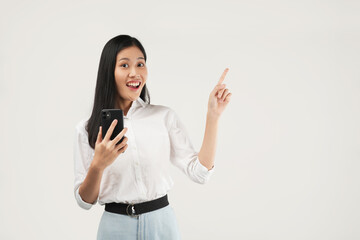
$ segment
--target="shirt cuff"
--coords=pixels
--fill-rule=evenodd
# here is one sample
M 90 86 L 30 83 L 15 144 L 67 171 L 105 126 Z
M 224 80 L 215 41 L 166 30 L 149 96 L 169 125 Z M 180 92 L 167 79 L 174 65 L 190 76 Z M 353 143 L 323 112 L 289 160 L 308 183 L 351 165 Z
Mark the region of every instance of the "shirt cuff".
M 85 202 L 81 197 L 79 193 L 79 190 L 80 186 L 76 189 L 75 193 L 75 197 L 79 206 L 84 209 L 88 210 L 94 205 L 97 203 L 97 200 L 92 204 Z
M 196 172 L 197 172 L 200 179 L 200 183 L 204 184 L 204 183 L 208 182 L 208 181 L 210 177 L 213 173 L 215 168 L 215 166 L 211 167 L 213 168 L 209 170 L 205 166 L 201 164 L 198 157 L 197 157 L 195 166 Z

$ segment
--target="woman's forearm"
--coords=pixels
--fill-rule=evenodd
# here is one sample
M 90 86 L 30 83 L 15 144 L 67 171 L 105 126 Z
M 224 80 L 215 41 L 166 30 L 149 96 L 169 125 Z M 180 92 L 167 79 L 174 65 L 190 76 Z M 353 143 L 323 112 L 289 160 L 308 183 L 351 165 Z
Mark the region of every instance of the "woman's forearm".
M 93 161 L 89 169 L 86 177 L 82 184 L 81 184 L 79 189 L 79 193 L 83 201 L 87 202 L 92 204 L 93 203 L 97 200 L 99 192 L 100 186 L 101 181 L 103 173 L 103 169 L 102 169 L 95 165 Z
M 207 116 L 206 120 L 206 124 L 203 142 L 200 151 L 198 155 L 200 163 L 204 166 L 208 168 L 208 170 L 212 169 L 214 165 L 215 154 L 216 150 L 217 132 L 219 117 L 217 116 L 212 115 L 208 113 Z

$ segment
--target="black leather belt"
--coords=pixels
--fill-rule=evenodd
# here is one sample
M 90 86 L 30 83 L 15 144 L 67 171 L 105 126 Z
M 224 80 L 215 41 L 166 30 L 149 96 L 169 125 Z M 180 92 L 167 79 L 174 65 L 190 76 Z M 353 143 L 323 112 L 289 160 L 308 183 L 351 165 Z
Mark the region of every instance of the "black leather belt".
M 106 211 L 119 214 L 128 215 L 133 217 L 137 217 L 138 215 L 156 210 L 165 207 L 169 204 L 167 195 L 166 195 L 162 197 L 154 200 L 135 204 L 115 203 L 106 203 L 105 206 L 105 211 Z

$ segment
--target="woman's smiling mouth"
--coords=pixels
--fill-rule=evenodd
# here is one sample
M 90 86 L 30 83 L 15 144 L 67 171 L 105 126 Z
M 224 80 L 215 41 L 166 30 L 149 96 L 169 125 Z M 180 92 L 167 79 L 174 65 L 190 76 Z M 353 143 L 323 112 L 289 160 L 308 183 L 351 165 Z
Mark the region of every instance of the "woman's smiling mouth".
M 139 88 L 141 84 L 141 81 L 130 81 L 126 83 L 127 88 L 128 87 L 133 91 L 137 91 Z

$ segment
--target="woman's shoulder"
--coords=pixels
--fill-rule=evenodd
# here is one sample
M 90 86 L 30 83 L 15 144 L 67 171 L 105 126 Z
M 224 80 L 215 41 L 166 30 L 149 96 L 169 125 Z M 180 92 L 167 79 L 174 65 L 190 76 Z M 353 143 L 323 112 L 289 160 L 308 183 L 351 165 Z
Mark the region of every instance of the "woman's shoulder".
M 88 134 L 86 130 L 87 122 L 88 124 L 88 119 L 80 119 L 82 120 L 78 121 L 75 127 L 76 131 L 81 134 L 83 134 L 87 136 Z
M 171 107 L 163 105 L 157 104 L 148 104 L 147 107 L 148 108 L 154 111 L 166 112 L 173 111 Z
M 149 104 L 148 106 L 151 111 L 150 115 L 151 114 L 154 117 L 163 119 L 163 121 L 168 125 L 166 126 L 171 126 L 177 122 L 178 122 L 179 117 L 172 107 L 163 105 L 157 105 Z

